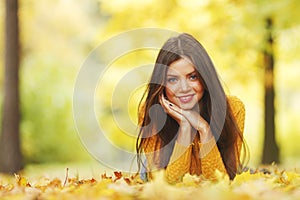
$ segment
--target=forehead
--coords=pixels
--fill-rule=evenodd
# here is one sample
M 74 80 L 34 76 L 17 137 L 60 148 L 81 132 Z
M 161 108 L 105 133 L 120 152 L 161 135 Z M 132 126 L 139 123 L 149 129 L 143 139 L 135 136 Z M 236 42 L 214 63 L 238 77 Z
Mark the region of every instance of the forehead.
M 195 67 L 191 61 L 187 58 L 182 58 L 180 59 L 175 61 L 170 64 L 167 71 L 167 75 L 187 75 L 195 71 L 196 70 Z

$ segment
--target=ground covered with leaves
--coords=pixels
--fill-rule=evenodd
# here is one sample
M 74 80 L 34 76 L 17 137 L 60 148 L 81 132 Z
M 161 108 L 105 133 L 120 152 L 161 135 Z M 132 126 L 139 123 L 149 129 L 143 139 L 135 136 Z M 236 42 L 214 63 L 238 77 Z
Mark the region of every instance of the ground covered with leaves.
M 173 199 L 263 199 L 300 199 L 300 174 L 297 169 L 289 170 L 284 170 L 273 166 L 260 170 L 249 170 L 239 175 L 232 181 L 222 174 L 216 171 L 216 180 L 208 180 L 203 177 L 187 175 L 183 178 L 183 182 L 173 185 L 168 184 L 164 179 L 163 171 L 154 174 L 154 180 L 146 183 L 144 183 L 138 178 L 118 172 L 113 172 L 112 174 L 102 173 L 97 177 L 93 177 L 86 179 L 81 179 L 77 176 L 71 178 L 67 168 L 65 177 L 63 179 L 57 178 L 48 178 L 44 176 L 32 180 L 28 177 L 17 174 L 10 176 L 0 175 L 0 199 L 33 199 L 37 200 L 42 199 Z

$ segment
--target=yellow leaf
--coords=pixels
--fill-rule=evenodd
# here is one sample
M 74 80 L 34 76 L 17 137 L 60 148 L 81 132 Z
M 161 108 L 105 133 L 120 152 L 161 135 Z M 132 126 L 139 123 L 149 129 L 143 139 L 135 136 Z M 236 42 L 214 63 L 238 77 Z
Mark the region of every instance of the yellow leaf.
M 18 186 L 27 187 L 31 187 L 31 186 L 27 179 L 26 178 L 21 176 L 17 174 L 15 174 L 15 176 Z

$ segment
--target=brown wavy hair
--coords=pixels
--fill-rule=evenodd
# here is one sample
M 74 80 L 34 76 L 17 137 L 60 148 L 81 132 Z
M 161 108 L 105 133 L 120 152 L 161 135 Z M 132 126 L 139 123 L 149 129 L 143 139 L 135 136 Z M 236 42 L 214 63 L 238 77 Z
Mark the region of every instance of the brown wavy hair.
M 139 106 L 139 124 L 140 128 L 136 144 L 138 168 L 140 170 L 141 165 L 144 165 L 142 158 L 143 150 L 147 144 L 147 138 L 153 137 L 153 131 L 157 130 L 158 137 L 160 141 L 161 147 L 159 155 L 159 168 L 166 168 L 169 162 L 174 146 L 176 140 L 179 127 L 178 123 L 170 116 L 165 113 L 161 106 L 157 106 L 151 110 L 154 105 L 159 105 L 159 96 L 165 92 L 165 79 L 168 67 L 171 63 L 181 58 L 186 57 L 190 59 L 194 65 L 200 78 L 200 81 L 205 90 L 204 95 L 199 102 L 200 114 L 210 125 L 211 130 L 214 136 L 224 164 L 230 179 L 234 179 L 235 175 L 243 166 L 248 154 L 246 145 L 241 132 L 234 117 L 231 109 L 215 68 L 208 54 L 201 44 L 192 36 L 186 33 L 183 33 L 176 37 L 172 37 L 168 39 L 160 50 L 155 63 L 154 69 Z M 240 159 L 242 153 L 237 146 L 237 140 L 241 141 L 243 145 L 243 159 Z M 162 126 L 159 128 L 156 126 Z

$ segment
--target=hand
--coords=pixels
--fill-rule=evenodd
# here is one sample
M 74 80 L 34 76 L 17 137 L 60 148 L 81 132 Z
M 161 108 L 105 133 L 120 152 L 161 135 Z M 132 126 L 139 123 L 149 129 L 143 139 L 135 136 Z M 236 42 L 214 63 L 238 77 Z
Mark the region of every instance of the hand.
M 187 119 L 194 129 L 196 129 L 200 134 L 200 136 L 201 142 L 205 143 L 213 137 L 213 136 L 208 123 L 207 122 L 197 111 L 193 110 L 183 110 L 182 115 Z
M 191 126 L 187 119 L 183 116 L 182 111 L 182 109 L 181 109 L 174 104 L 169 101 L 165 99 L 166 98 L 162 95 L 159 99 L 160 104 L 161 104 L 165 111 L 167 113 L 174 119 L 176 120 L 180 127 L 181 126 L 183 125 L 187 125 Z
M 210 140 L 213 136 L 208 123 L 207 122 L 197 111 L 193 110 L 184 110 L 180 108 L 174 104 L 164 98 L 163 94 L 160 98 L 160 102 L 166 112 L 177 121 L 180 127 L 178 138 L 183 137 L 185 137 L 180 133 L 182 132 L 186 132 L 188 129 L 191 134 L 189 134 L 189 140 L 193 140 L 195 134 L 192 134 L 193 131 L 191 129 L 192 127 L 199 132 L 200 136 L 201 143 L 205 143 Z
M 188 123 L 192 127 L 199 132 L 201 142 L 205 143 L 213 137 L 213 136 L 209 127 L 209 125 L 205 119 L 196 111 L 194 110 L 184 110 L 173 104 L 167 100 L 162 96 L 161 99 L 161 103 L 168 114 L 172 116 L 179 124 L 181 126 Z
M 182 114 L 182 109 L 181 109 L 167 100 L 162 96 L 161 96 L 159 100 L 166 113 L 168 113 L 172 118 L 176 120 L 179 125 L 178 135 L 177 138 L 177 142 L 185 146 L 189 146 L 192 142 L 195 136 L 195 132 L 192 131 L 192 127 L 190 123 L 188 121 Z

